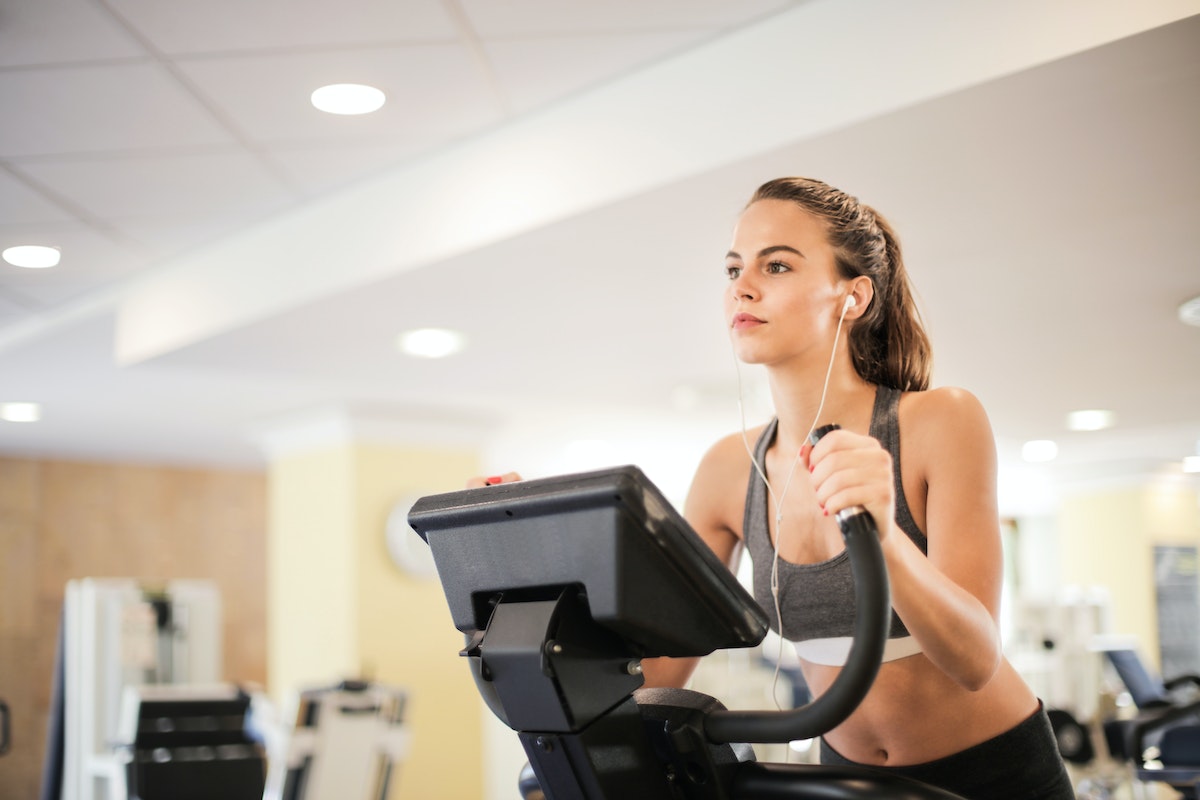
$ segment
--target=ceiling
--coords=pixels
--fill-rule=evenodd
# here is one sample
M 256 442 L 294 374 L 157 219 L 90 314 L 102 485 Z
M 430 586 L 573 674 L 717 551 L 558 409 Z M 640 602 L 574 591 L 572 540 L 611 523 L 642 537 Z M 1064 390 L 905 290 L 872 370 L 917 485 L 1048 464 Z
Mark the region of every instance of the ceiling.
M 1142 474 L 1195 453 L 1200 439 L 1200 330 L 1179 324 L 1176 307 L 1200 292 L 1195 240 L 1200 208 L 1200 2 L 1156 2 L 1116 10 L 1077 0 L 975 4 L 873 0 L 608 0 L 589 4 L 536 0 L 217 0 L 165 3 L 160 0 L 0 0 L 0 247 L 41 242 L 62 248 L 62 264 L 46 271 L 0 266 L 0 402 L 39 401 L 42 421 L 0 424 L 0 454 L 256 467 L 289 434 L 347 427 L 441 442 L 486 441 L 492 453 L 606 438 L 615 460 L 646 458 L 647 447 L 693 464 L 696 451 L 678 444 L 737 428 L 737 379 L 719 315 L 724 250 L 737 210 L 760 181 L 783 174 L 813 174 L 862 197 L 896 223 L 935 347 L 935 383 L 967 386 L 988 406 L 1006 466 L 1027 438 L 1058 440 L 1057 476 Z M 326 116 L 307 103 L 311 89 L 335 81 L 375 84 L 389 95 L 383 110 L 365 117 Z M 444 361 L 412 361 L 395 352 L 396 334 L 423 325 L 465 331 L 468 350 Z M 1105 433 L 1067 433 L 1064 414 L 1076 408 L 1112 408 L 1119 424 Z M 743 394 L 752 423 L 768 412 L 760 375 L 747 369 Z

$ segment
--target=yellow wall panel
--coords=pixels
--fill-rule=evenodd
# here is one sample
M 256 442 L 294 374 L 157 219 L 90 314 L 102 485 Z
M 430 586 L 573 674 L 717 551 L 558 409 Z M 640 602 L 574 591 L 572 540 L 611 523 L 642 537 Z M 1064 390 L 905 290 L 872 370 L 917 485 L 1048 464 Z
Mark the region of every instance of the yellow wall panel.
M 482 706 L 465 660 L 457 655 L 464 641 L 454 626 L 438 579 L 406 576 L 388 559 L 384 533 L 388 513 L 397 501 L 418 495 L 456 490 L 477 470 L 474 454 L 361 446 L 357 458 L 360 619 L 363 666 L 379 681 L 406 687 L 410 690 L 409 721 L 413 737 L 410 756 L 392 793 L 393 800 L 425 798 L 479 798 L 483 795 Z
M 1200 546 L 1200 508 L 1195 490 L 1179 483 L 1150 481 L 1144 484 L 1075 493 L 1064 498 L 1058 516 L 1063 584 L 1106 587 L 1111 594 L 1114 633 L 1136 637 L 1145 657 L 1157 665 L 1159 655 L 1159 645 L 1153 558 L 1155 545 L 1178 544 Z

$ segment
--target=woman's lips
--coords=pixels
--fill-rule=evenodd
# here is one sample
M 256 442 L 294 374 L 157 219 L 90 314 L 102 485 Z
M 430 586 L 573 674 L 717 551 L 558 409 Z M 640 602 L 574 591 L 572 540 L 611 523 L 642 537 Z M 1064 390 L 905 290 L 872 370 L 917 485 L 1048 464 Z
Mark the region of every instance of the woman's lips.
M 732 322 L 732 328 L 735 330 L 744 330 L 756 327 L 765 323 L 765 321 L 751 314 L 741 312 L 734 316 Z

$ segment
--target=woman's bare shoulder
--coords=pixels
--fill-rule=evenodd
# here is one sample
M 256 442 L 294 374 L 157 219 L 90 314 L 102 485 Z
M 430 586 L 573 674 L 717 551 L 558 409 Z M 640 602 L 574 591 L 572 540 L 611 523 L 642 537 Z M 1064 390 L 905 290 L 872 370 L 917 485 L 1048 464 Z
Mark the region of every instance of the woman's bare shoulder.
M 943 473 L 946 468 L 959 469 L 965 461 L 988 467 L 993 466 L 995 457 L 995 442 L 990 422 L 982 401 L 968 390 L 957 387 L 941 387 L 925 391 L 906 393 L 901 400 L 900 420 L 906 468 L 919 468 L 927 479 L 935 472 Z
M 745 434 L 739 431 L 724 436 L 711 445 L 701 460 L 697 474 L 704 473 L 720 479 L 728 478 L 731 473 L 746 473 L 750 466 L 750 451 L 761 435 L 766 425 L 746 430 Z
M 901 403 L 902 422 L 906 422 L 926 433 L 940 430 L 951 434 L 983 429 L 990 433 L 990 425 L 985 408 L 977 396 L 961 387 L 947 386 L 924 391 L 904 393 Z

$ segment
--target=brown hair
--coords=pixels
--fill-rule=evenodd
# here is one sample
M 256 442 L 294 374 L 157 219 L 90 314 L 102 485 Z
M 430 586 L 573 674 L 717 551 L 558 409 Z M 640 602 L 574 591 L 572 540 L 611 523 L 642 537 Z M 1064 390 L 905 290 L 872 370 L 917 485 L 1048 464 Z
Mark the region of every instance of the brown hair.
M 873 209 L 856 198 L 817 180 L 799 177 L 773 179 L 759 187 L 747 205 L 766 199 L 791 201 L 825 221 L 828 239 L 834 250 L 837 268 L 842 278 L 869 277 L 874 285 L 874 298 L 850 330 L 849 343 L 853 366 L 858 374 L 868 382 L 906 391 L 929 389 L 931 380 L 932 349 L 916 306 L 896 235 L 888 223 Z

